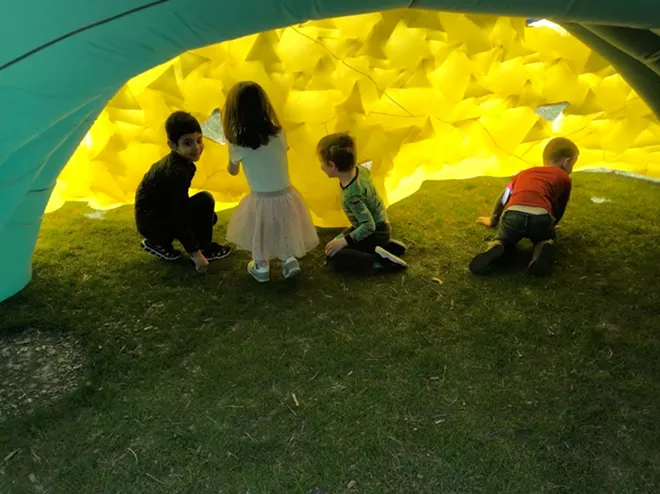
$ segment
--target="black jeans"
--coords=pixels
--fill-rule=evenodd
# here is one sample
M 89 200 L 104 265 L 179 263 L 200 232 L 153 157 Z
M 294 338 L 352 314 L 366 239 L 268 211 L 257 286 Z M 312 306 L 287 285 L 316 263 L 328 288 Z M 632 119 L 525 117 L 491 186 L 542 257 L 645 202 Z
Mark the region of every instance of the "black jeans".
M 501 219 L 496 239 L 502 242 L 505 247 L 512 247 L 519 243 L 523 238 L 527 238 L 535 244 L 548 240 L 554 240 L 556 236 L 554 219 L 548 214 L 536 215 L 519 211 L 510 210 L 505 212 Z
M 218 222 L 218 217 L 214 211 L 215 201 L 212 195 L 207 192 L 199 192 L 188 199 L 188 203 L 186 208 L 187 222 L 201 251 L 205 249 L 212 243 L 213 226 Z M 138 218 L 138 232 L 149 241 L 161 246 L 171 246 L 174 240 L 180 240 L 181 236 L 169 218 L 163 217 L 157 218 L 150 217 L 146 218 Z
M 376 226 L 376 231 L 364 239 L 348 246 L 333 256 L 329 258 L 329 262 L 336 270 L 357 271 L 363 272 L 372 270 L 375 263 L 381 258 L 375 252 L 376 247 L 384 247 L 391 241 L 391 228 L 389 223 L 382 223 Z M 343 232 L 344 236 L 349 234 L 353 231 L 353 227 Z

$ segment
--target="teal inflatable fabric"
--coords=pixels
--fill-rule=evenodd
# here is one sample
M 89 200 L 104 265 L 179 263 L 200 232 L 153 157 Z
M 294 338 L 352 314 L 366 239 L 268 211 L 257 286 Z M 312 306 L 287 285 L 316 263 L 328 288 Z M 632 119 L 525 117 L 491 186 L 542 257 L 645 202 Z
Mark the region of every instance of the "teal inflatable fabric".
M 0 105 L 4 116 L 0 135 L 0 302 L 28 285 L 31 277 L 31 260 L 45 207 L 59 173 L 106 103 L 128 79 L 187 50 L 266 30 L 309 20 L 409 7 L 413 8 L 550 19 L 564 25 L 577 36 L 609 59 L 653 109 L 660 114 L 660 0 L 648 0 L 408 0 L 245 0 L 234 2 L 211 0 L 102 1 L 96 0 L 25 0 L 21 2 L 5 2 L 0 19 Z

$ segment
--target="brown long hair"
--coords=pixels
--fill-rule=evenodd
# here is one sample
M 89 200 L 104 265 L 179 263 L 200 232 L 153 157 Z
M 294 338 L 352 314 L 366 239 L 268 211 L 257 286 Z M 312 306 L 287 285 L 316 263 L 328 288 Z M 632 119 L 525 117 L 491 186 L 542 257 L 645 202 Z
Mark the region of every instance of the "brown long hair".
M 262 87 L 257 83 L 250 81 L 244 81 L 237 84 L 229 91 L 222 115 L 223 130 L 227 141 L 234 145 L 255 149 L 268 144 L 270 138 L 277 135 L 282 129 L 274 109 Z

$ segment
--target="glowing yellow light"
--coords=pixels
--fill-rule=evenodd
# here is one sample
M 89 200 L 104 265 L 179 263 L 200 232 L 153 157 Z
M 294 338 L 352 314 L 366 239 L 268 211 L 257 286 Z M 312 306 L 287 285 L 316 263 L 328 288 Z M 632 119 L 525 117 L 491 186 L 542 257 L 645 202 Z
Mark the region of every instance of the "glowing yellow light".
M 649 108 L 606 62 L 556 24 L 544 20 L 533 23 L 535 28 L 525 30 L 525 19 L 497 18 L 406 9 L 318 21 L 254 35 L 188 52 L 131 79 L 108 104 L 61 174 L 47 210 L 52 211 L 68 200 L 87 201 L 92 207 L 103 209 L 131 203 L 138 183 L 150 165 L 168 152 L 163 125 L 170 112 L 182 108 L 199 118 L 208 140 L 192 188 L 208 190 L 215 196 L 219 210 L 232 207 L 249 191 L 244 176 L 230 177 L 225 168 L 228 158 L 217 110 L 223 106 L 228 90 L 239 80 L 253 80 L 264 86 L 287 133 L 291 179 L 308 203 L 317 226 L 340 226 L 346 221 L 339 206 L 337 185 L 320 170 L 315 151 L 317 141 L 329 132 L 348 131 L 357 139 L 360 162 L 371 162 L 372 176 L 388 205 L 413 194 L 425 180 L 460 179 L 482 175 L 508 176 L 541 162 L 544 144 L 555 135 L 569 136 L 582 148 L 578 168 L 611 168 L 660 178 L 660 125 Z M 558 101 L 568 106 L 567 115 L 536 110 L 556 106 Z
M 530 27 L 543 27 L 551 29 L 555 31 L 563 36 L 567 36 L 569 33 L 564 28 L 557 24 L 551 21 L 545 19 L 541 19 L 536 21 L 531 22 L 527 25 Z
M 564 115 L 562 111 L 553 121 L 552 124 L 552 129 L 554 133 L 558 133 L 561 131 L 562 127 L 562 123 L 564 119 Z

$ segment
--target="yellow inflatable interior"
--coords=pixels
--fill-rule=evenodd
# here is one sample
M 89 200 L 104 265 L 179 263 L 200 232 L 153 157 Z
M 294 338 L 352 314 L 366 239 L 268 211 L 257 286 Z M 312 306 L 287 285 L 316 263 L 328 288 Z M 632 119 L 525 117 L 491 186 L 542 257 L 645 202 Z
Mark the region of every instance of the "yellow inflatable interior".
M 317 226 L 340 226 L 345 221 L 339 207 L 337 185 L 321 172 L 314 152 L 317 141 L 328 132 L 347 131 L 357 138 L 360 161 L 372 161 L 372 172 L 388 205 L 413 194 L 425 180 L 461 179 L 479 176 L 509 176 L 522 169 L 539 163 L 544 144 L 554 136 L 568 136 L 582 148 L 578 169 L 606 167 L 660 178 L 660 124 L 647 105 L 603 58 L 553 23 L 542 21 L 527 25 L 525 19 L 430 12 L 407 9 L 302 23 L 187 52 L 130 80 L 107 105 L 60 175 L 47 209 L 51 212 L 70 200 L 87 201 L 93 208 L 106 209 L 132 203 L 137 185 L 150 165 L 168 152 L 163 126 L 169 113 L 183 108 L 204 123 L 216 108 L 222 108 L 227 91 L 239 80 L 255 80 L 266 89 L 286 130 L 290 147 L 289 160 L 293 183 L 305 196 Z M 208 140 L 192 187 L 212 192 L 220 210 L 232 207 L 249 191 L 245 180 L 227 174 L 227 146 Z

